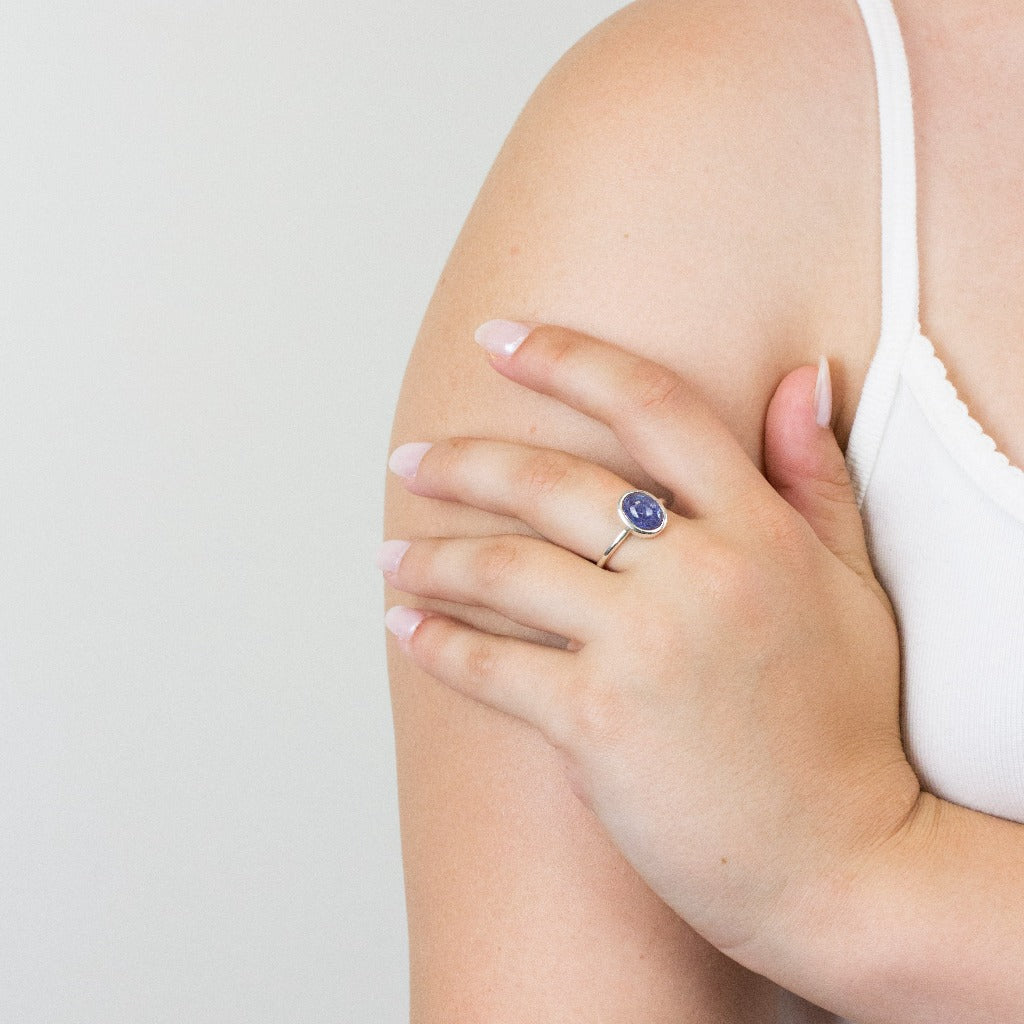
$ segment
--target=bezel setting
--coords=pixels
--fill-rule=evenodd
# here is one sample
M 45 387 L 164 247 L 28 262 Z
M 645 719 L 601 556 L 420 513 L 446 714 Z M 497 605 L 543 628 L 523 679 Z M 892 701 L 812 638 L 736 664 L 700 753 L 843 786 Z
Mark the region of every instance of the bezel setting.
M 618 508 L 619 518 L 631 532 L 641 536 L 655 536 L 667 526 L 668 519 L 665 507 L 657 497 L 643 490 L 635 489 L 624 493 L 619 501 Z

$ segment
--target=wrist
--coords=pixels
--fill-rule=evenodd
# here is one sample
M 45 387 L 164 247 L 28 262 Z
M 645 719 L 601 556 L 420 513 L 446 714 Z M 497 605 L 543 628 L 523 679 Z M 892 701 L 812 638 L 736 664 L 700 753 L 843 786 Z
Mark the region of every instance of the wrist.
M 954 804 L 922 792 L 899 827 L 843 872 L 835 873 L 805 901 L 804 914 L 796 914 L 776 936 L 775 968 L 762 972 L 803 997 L 847 1019 L 866 1022 L 964 1020 L 1006 1023 L 1021 1021 L 1024 987 L 1017 951 L 1024 948 L 1024 921 L 1019 911 L 1024 870 L 1024 825 Z
M 897 936 L 878 934 L 885 916 L 883 904 L 903 867 L 922 855 L 934 832 L 934 818 L 941 800 L 922 790 L 914 772 L 903 756 L 886 774 L 886 783 L 872 794 L 864 790 L 845 802 L 844 813 L 817 855 L 808 856 L 804 870 L 793 877 L 769 922 L 738 959 L 745 965 L 817 1005 L 854 1020 L 863 1015 L 865 1000 L 884 990 L 888 951 L 898 956 Z
M 943 840 L 944 801 L 921 789 L 894 829 L 851 861 L 846 870 L 832 876 L 820 891 L 802 947 L 810 977 L 805 980 L 813 993 L 806 997 L 850 1020 L 885 1020 L 898 1018 L 893 1000 L 899 996 L 913 1001 L 918 969 L 908 947 L 915 943 L 914 909 L 921 910 L 916 880 L 930 871 L 929 866 Z

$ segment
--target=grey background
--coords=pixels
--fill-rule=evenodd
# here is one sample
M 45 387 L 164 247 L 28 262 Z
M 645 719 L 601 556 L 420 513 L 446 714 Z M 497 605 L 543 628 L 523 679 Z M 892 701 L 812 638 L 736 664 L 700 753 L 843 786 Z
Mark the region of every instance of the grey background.
M 443 262 L 502 140 L 536 83 L 571 43 L 622 4 L 597 0 L 397 4 L 225 2 L 24 2 L 0 4 L 0 983 L 0 1020 L 25 1024 L 403 1021 L 407 1016 L 406 938 L 389 698 L 385 671 L 382 584 L 372 559 L 379 541 L 388 434 L 405 361 Z

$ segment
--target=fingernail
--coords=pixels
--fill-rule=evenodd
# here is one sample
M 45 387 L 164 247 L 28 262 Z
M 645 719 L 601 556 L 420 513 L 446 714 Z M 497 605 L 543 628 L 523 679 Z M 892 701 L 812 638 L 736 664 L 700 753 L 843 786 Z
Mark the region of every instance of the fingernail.
M 817 424 L 821 427 L 829 427 L 832 413 L 832 393 L 830 373 L 828 362 L 823 354 L 819 357 L 818 372 L 814 393 L 815 416 Z
M 383 542 L 376 556 L 376 563 L 381 572 L 392 573 L 396 572 L 403 556 L 410 546 L 410 542 L 403 540 L 388 540 Z
M 476 330 L 474 335 L 475 341 L 489 351 L 499 355 L 511 356 L 533 328 L 528 325 L 518 322 L 496 319 L 481 324 Z
M 432 442 L 411 442 L 400 445 L 392 452 L 388 464 L 390 469 L 398 475 L 404 478 L 412 478 L 415 474 L 421 460 L 426 451 L 432 446 Z
M 384 621 L 388 630 L 401 640 L 408 640 L 425 616 L 423 613 L 408 607 L 394 604 L 385 614 Z

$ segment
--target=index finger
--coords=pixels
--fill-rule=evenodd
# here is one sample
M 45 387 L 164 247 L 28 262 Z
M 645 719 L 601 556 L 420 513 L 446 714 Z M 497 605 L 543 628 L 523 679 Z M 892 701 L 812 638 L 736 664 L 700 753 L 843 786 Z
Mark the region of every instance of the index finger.
M 633 459 L 698 517 L 748 504 L 755 488 L 763 494 L 766 481 L 736 438 L 690 384 L 669 368 L 606 341 L 557 325 L 489 321 L 478 328 L 476 338 L 491 354 L 491 362 L 500 373 L 534 390 L 548 395 L 608 425 Z

